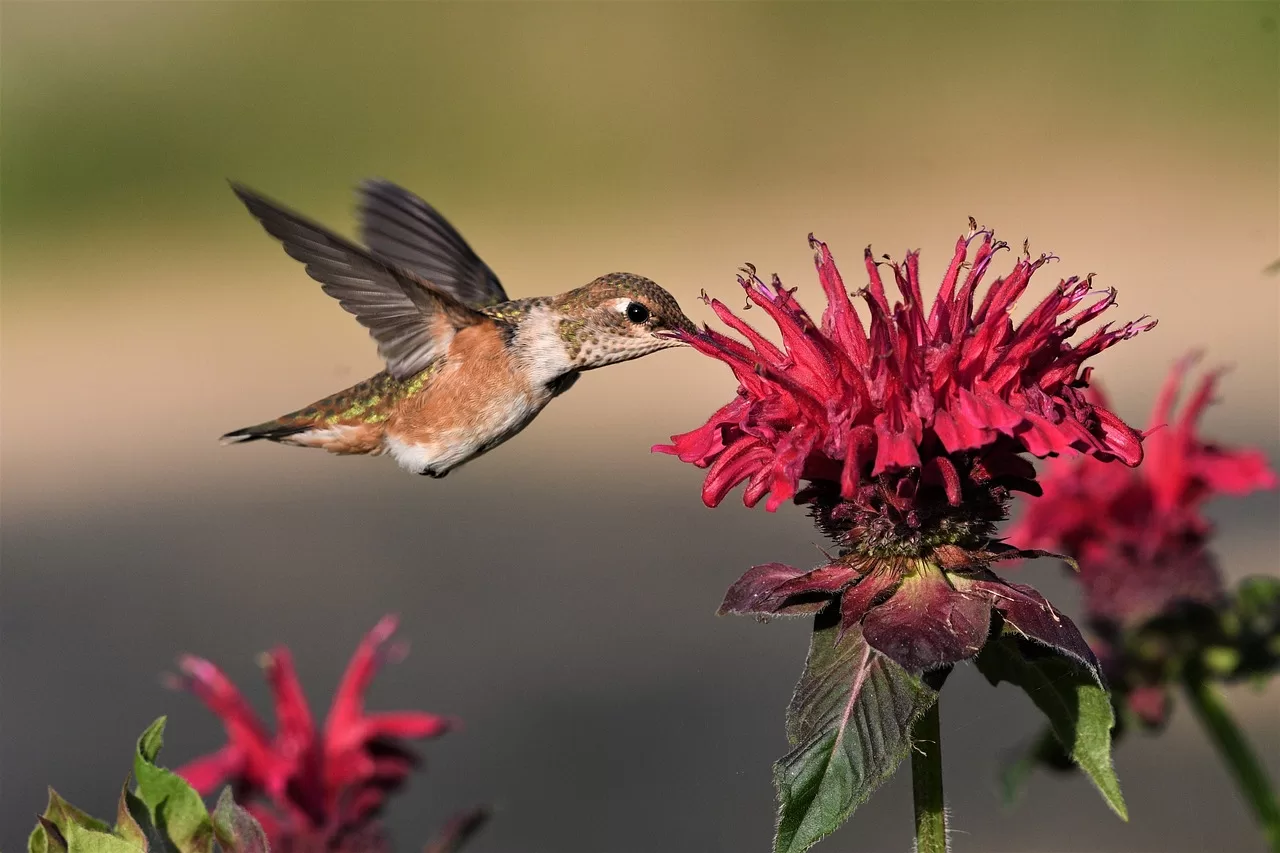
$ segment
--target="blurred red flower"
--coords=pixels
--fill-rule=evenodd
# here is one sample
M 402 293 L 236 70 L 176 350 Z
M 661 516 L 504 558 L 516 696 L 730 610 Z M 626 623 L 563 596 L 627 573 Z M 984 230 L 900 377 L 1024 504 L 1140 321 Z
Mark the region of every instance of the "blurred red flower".
M 1061 460 L 1050 464 L 1042 476 L 1043 496 L 1031 502 L 1021 520 L 1007 533 L 1010 543 L 1064 551 L 1078 561 L 1088 614 L 1091 619 L 1130 629 L 1184 601 L 1216 606 L 1224 596 L 1223 579 L 1206 547 L 1213 528 L 1201 509 L 1216 494 L 1239 495 L 1276 487 L 1277 479 L 1260 450 L 1226 448 L 1207 440 L 1198 433 L 1199 420 L 1212 400 L 1221 371 L 1206 373 L 1178 416 L 1173 412 L 1188 370 L 1197 359 L 1193 354 L 1176 363 L 1157 398 L 1145 442 L 1147 461 L 1134 471 L 1105 466 L 1087 458 Z M 1107 406 L 1103 393 L 1095 387 L 1089 394 L 1094 405 Z
M 1164 724 L 1170 703 L 1169 682 L 1181 669 L 1206 670 L 1228 679 L 1267 671 L 1274 666 L 1273 654 L 1260 653 L 1274 633 L 1274 617 L 1249 619 L 1250 600 L 1266 587 L 1260 579 L 1231 595 L 1209 546 L 1213 527 L 1203 513 L 1204 503 L 1218 495 L 1240 495 L 1277 486 L 1277 477 L 1259 450 L 1225 448 L 1199 435 L 1199 420 L 1212 400 L 1221 371 L 1207 373 L 1177 415 L 1174 410 L 1188 371 L 1198 358 L 1192 354 L 1174 365 L 1156 402 L 1145 442 L 1146 462 L 1135 470 L 1116 469 L 1087 458 L 1058 460 L 1042 476 L 1044 495 L 1030 503 L 1024 516 L 1007 532 L 1010 543 L 1061 551 L 1077 559 L 1087 618 L 1097 633 L 1092 644 L 1114 688 L 1114 700 L 1148 727 Z M 1107 405 L 1101 390 L 1094 388 L 1090 396 L 1096 405 Z
M 366 713 L 363 696 L 382 663 L 404 656 L 405 645 L 390 643 L 398 621 L 388 615 L 362 640 L 344 675 L 322 729 L 316 728 L 287 648 L 280 648 L 264 654 L 261 661 L 274 697 L 277 728 L 271 735 L 238 690 L 214 664 L 194 656 L 181 657 L 175 686 L 192 691 L 224 722 L 229 744 L 178 769 L 178 773 L 202 794 L 209 794 L 225 783 L 231 783 L 236 798 L 262 823 L 274 850 L 293 853 L 333 850 L 379 850 L 388 847 L 376 819 L 389 793 L 403 782 L 417 762 L 404 741 L 440 736 L 451 726 L 445 718 L 417 711 Z

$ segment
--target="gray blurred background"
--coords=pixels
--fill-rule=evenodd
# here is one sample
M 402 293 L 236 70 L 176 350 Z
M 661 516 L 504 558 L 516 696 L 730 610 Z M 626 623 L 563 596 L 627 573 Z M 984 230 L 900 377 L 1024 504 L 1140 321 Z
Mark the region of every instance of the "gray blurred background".
M 389 460 L 347 459 L 271 445 L 219 448 L 218 434 L 299 406 L 379 370 L 372 342 L 250 219 L 223 182 L 234 177 L 350 234 L 352 185 L 377 174 L 412 187 L 446 212 L 517 297 L 559 291 L 620 268 L 657 278 L 703 321 L 702 287 L 736 304 L 734 272 L 744 260 L 780 274 L 815 309 L 822 304 L 805 235 L 826 239 L 856 285 L 860 250 L 922 249 L 926 281 L 938 281 L 968 215 L 1063 259 L 1040 282 L 1092 271 L 1121 294 L 1116 319 L 1151 313 L 1161 326 L 1096 361 L 1122 415 L 1145 424 L 1155 385 L 1173 359 L 1192 346 L 1233 368 L 1205 425 L 1221 441 L 1258 444 L 1280 461 L 1277 279 L 1262 272 L 1280 253 L 1280 69 L 1276 3 L 522 4 L 6 3 L 0 9 L 3 229 L 0 670 L 0 848 L 19 850 L 50 785 L 90 812 L 110 814 L 137 733 L 159 713 L 171 715 L 164 758 L 172 767 L 223 742 L 218 724 L 194 699 L 162 690 L 159 675 L 187 650 L 217 660 L 265 713 L 267 694 L 253 656 L 274 644 L 289 644 L 319 714 L 360 636 L 385 612 L 399 612 L 412 655 L 377 679 L 370 704 L 459 715 L 466 728 L 426 747 L 427 768 L 388 812 L 400 849 L 414 850 L 454 808 L 490 801 L 499 811 L 474 853 L 668 853 L 767 850 L 774 816 L 769 763 L 784 752 L 783 710 L 805 655 L 807 626 L 713 617 L 724 588 L 753 562 L 816 563 L 821 542 L 801 512 L 702 507 L 699 472 L 647 448 L 697 424 L 735 390 L 727 370 L 686 350 L 590 374 L 516 440 L 440 482 L 405 476 Z M 994 790 L 998 763 L 1040 726 L 1030 702 L 1007 687 L 991 690 L 970 667 L 957 672 L 943 698 L 947 784 L 957 851 L 1249 851 L 1263 848 L 1223 769 L 1183 709 L 1163 738 L 1130 737 L 1116 755 L 1133 822 L 1121 824 L 1081 778 L 1037 776 L 1020 807 L 1003 810 Z M 1275 494 L 1217 504 L 1222 561 L 1230 576 L 1279 571 Z M 819 850 L 904 851 L 910 848 L 910 782 L 903 772 Z M 1230 690 L 1233 711 L 1280 776 L 1280 688 Z M 1075 613 L 1078 601 L 1054 564 L 1016 570 Z

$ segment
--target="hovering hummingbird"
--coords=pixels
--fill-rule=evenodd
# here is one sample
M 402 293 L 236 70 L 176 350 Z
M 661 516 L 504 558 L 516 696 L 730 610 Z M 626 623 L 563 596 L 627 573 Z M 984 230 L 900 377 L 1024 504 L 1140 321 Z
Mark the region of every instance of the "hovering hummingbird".
M 696 330 L 669 293 L 649 279 L 629 273 L 612 273 L 557 296 L 510 300 L 495 275 L 444 217 L 419 197 L 388 181 L 365 181 L 358 190 L 362 248 L 238 184 L 231 187 L 253 215 L 342 307 L 370 330 L 387 369 L 354 386 L 270 421 L 223 435 L 224 443 L 263 439 L 342 454 L 392 455 L 405 470 L 438 478 L 516 435 L 555 397 L 569 389 L 581 372 L 632 359 L 680 344 L 671 332 Z

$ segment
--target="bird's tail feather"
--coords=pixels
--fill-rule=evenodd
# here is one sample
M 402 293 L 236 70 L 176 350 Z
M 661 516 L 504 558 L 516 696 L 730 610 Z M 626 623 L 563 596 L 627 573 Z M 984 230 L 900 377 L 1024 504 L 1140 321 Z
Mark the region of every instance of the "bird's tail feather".
M 220 437 L 220 442 L 225 445 L 261 440 L 268 440 L 277 441 L 306 431 L 314 427 L 314 423 L 300 423 L 295 419 L 285 415 L 285 417 L 228 432 Z
M 223 444 L 233 444 L 263 439 L 307 446 L 326 446 L 331 437 L 325 437 L 336 428 L 345 432 L 345 428 L 368 425 L 368 416 L 380 404 L 384 405 L 398 393 L 399 384 L 384 371 L 347 389 L 317 401 L 308 406 L 266 422 L 232 431 L 220 437 Z M 365 429 L 361 434 L 371 439 L 378 433 L 378 429 Z M 309 438 L 316 438 L 323 443 L 316 445 L 310 443 Z M 314 430 L 325 435 L 304 436 Z M 373 452 L 367 449 L 357 452 Z

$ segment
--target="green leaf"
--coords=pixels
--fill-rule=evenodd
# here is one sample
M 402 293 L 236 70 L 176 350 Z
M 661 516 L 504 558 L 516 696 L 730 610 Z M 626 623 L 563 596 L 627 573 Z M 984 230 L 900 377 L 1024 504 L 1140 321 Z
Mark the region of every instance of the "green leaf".
M 38 819 L 37 825 L 33 829 L 29 835 L 27 849 L 29 853 L 48 853 L 48 838 L 45 829 Z
M 162 836 L 180 853 L 211 853 L 214 839 L 213 828 L 206 808 L 198 793 L 180 776 L 154 763 L 163 743 L 163 734 L 166 718 L 161 716 L 139 738 L 134 764 L 134 775 L 137 781 L 137 797 L 145 804 L 153 824 Z
M 223 789 L 212 814 L 214 832 L 221 847 L 228 853 L 268 853 L 269 845 L 264 830 L 256 819 L 246 810 L 235 803 L 230 786 Z
M 107 832 L 91 830 L 75 824 L 70 824 L 65 833 L 68 853 L 137 853 L 146 849 Z
M 143 733 L 139 739 L 137 749 L 138 753 L 148 764 L 154 764 L 163 745 L 163 733 L 168 718 L 163 716 L 156 719 Z
M 859 627 L 849 630 L 837 641 L 839 618 L 833 611 L 818 616 L 805 669 L 788 709 L 787 734 L 795 749 L 774 765 L 774 780 L 779 794 L 779 814 L 774 848 L 777 853 L 800 853 L 839 827 L 895 770 L 909 751 L 911 724 L 937 700 L 937 693 L 865 642 Z
M 976 660 L 979 669 L 994 686 L 1003 680 L 1022 688 L 1047 718 L 1059 742 L 1075 763 L 1087 773 L 1110 807 L 1127 822 L 1127 811 L 1111 759 L 1111 733 L 1114 717 L 1109 695 L 1091 668 L 1081 662 L 1046 647 L 1007 634 L 988 642 Z
M 109 831 L 109 825 L 93 817 L 72 805 L 64 799 L 53 789 L 49 787 L 47 806 L 29 837 L 28 844 L 29 853 L 52 853 L 66 849 L 69 828 L 77 827 L 98 831 Z
M 67 853 L 67 847 L 65 839 L 56 824 L 47 817 L 39 816 L 37 825 L 29 837 L 28 848 L 31 853 Z
M 48 801 L 44 816 L 52 821 L 65 836 L 68 826 L 73 825 L 97 831 L 109 831 L 109 825 L 77 808 L 64 799 L 53 789 L 49 787 L 48 796 Z
M 146 831 L 141 827 L 134 813 L 140 811 L 145 812 L 145 807 L 131 793 L 128 789 L 128 780 L 126 780 L 118 800 L 117 819 L 115 829 L 115 834 L 136 846 L 146 853 L 149 847 Z

